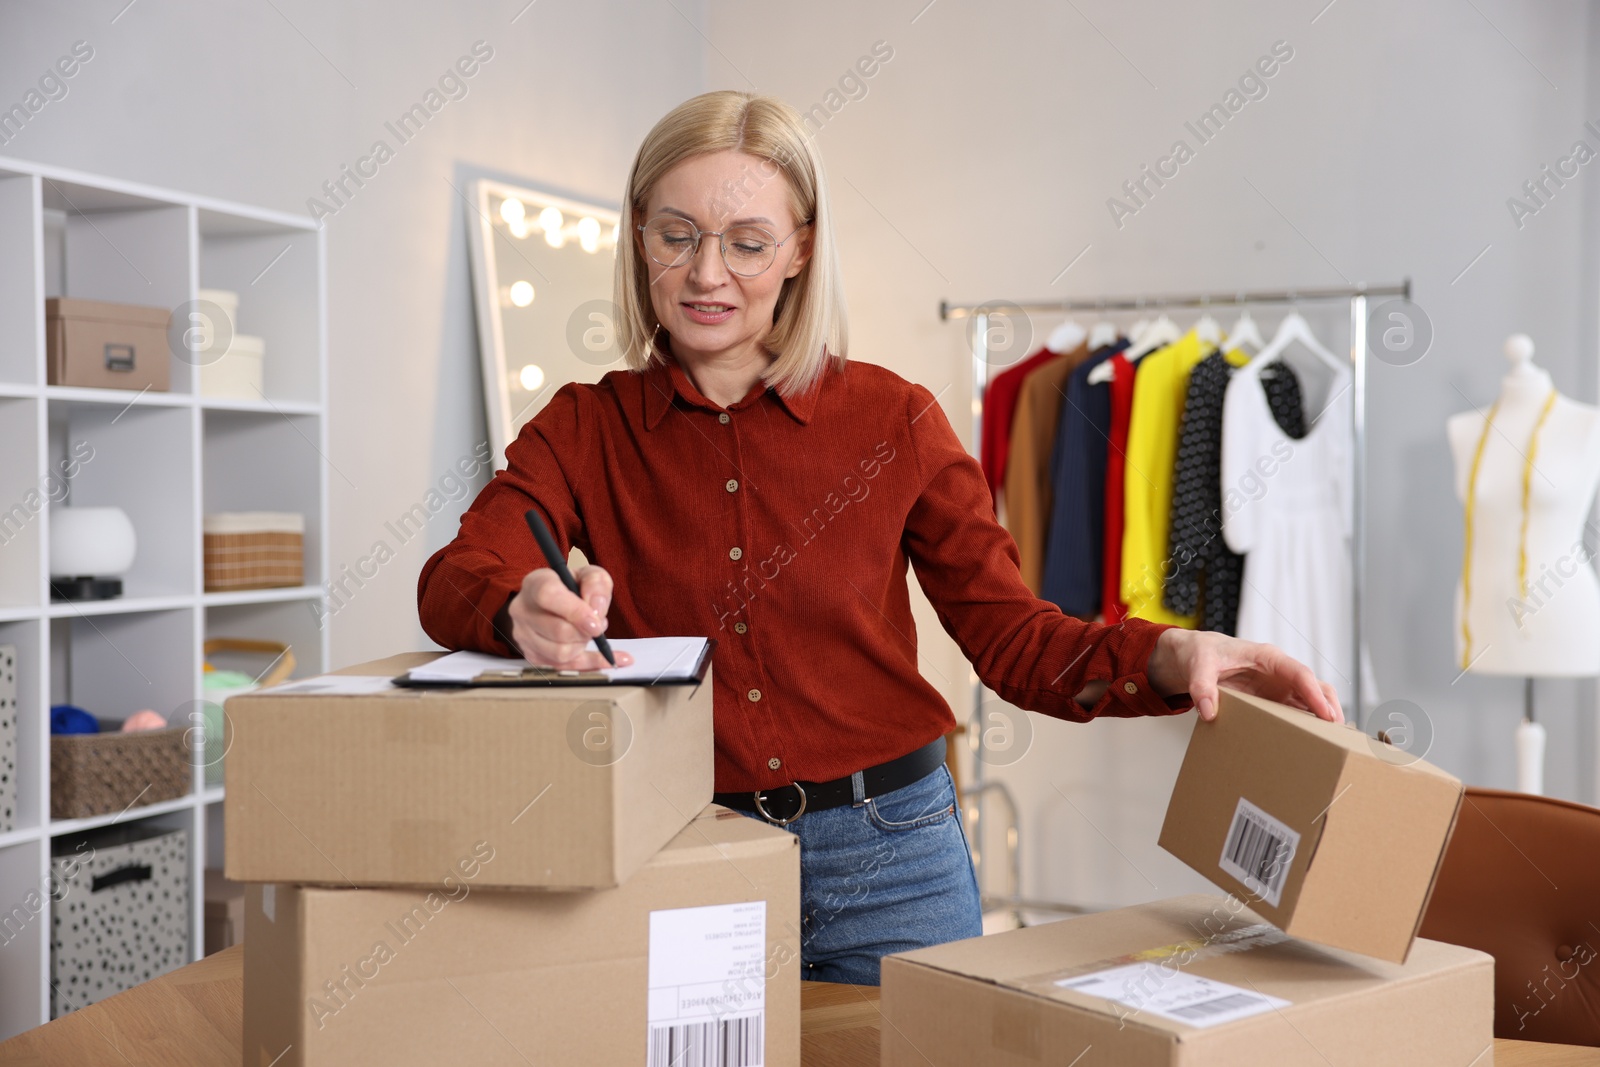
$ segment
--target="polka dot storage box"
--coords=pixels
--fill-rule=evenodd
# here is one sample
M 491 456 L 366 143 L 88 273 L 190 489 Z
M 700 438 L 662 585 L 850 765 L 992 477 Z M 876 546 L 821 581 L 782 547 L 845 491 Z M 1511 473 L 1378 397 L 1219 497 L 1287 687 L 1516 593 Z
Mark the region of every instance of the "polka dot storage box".
M 52 841 L 50 892 L 52 923 L 51 950 L 51 1018 L 56 1018 L 182 966 L 188 960 L 190 872 L 187 831 L 146 824 L 113 827 L 84 834 L 59 836 Z

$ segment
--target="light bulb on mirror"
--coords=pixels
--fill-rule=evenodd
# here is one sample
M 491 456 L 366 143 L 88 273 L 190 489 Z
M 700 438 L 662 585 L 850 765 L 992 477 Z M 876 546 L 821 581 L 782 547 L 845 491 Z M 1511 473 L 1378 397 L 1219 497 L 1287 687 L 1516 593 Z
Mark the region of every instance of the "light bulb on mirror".
M 535 297 L 534 287 L 525 280 L 519 280 L 511 285 L 509 291 L 509 299 L 514 306 L 520 308 L 529 306 L 533 301 Z
M 518 375 L 519 384 L 523 390 L 532 393 L 536 392 L 542 387 L 545 377 L 543 370 L 539 366 L 532 364 L 526 364 L 521 369 Z
M 520 225 L 525 226 L 525 207 L 521 201 L 513 197 L 503 200 L 500 206 L 500 215 L 507 224 L 514 228 Z
M 512 235 L 519 239 L 525 239 L 529 233 L 529 229 L 525 219 L 517 219 L 509 224 L 509 229 Z
M 552 206 L 544 208 L 539 214 L 539 226 L 548 233 L 560 230 L 564 224 L 564 218 L 560 210 Z
M 599 245 L 600 225 L 598 220 L 587 216 L 580 219 L 576 227 L 580 245 L 585 252 L 594 253 L 598 251 Z
M 545 240 L 548 245 L 553 248 L 560 249 L 565 245 L 566 241 L 565 233 L 560 229 L 547 229 L 545 232 Z

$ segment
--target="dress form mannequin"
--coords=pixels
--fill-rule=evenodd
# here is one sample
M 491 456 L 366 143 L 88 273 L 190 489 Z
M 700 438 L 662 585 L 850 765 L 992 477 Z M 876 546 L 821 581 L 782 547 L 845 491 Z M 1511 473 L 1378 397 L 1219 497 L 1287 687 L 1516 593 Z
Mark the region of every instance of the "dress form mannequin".
M 1482 674 L 1540 677 L 1600 676 L 1600 586 L 1583 543 L 1584 524 L 1600 481 L 1600 410 L 1553 393 L 1550 375 L 1532 362 L 1533 342 L 1520 333 L 1507 340 L 1505 351 L 1511 366 L 1492 410 L 1464 412 L 1447 420 L 1447 435 L 1455 460 L 1455 489 L 1464 506 L 1471 500 L 1463 585 L 1457 589 L 1455 619 L 1456 667 Z M 1526 721 L 1518 737 L 1524 765 L 1518 775 L 1525 792 L 1539 792 L 1542 728 Z

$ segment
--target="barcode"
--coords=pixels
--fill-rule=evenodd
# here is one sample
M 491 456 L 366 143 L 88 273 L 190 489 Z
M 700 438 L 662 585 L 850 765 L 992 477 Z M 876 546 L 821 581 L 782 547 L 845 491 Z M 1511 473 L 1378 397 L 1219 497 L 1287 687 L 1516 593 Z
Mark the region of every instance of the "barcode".
M 1233 817 L 1219 866 L 1259 893 L 1270 906 L 1278 907 L 1300 834 L 1241 797 Z
M 1250 1007 L 1255 1007 L 1266 1003 L 1260 998 L 1246 992 L 1226 995 L 1206 1001 L 1169 1009 L 1171 1014 L 1187 1019 L 1198 1019 Z
M 647 1067 L 763 1067 L 763 1015 L 754 1015 L 665 1026 L 654 1026 L 650 1028 Z

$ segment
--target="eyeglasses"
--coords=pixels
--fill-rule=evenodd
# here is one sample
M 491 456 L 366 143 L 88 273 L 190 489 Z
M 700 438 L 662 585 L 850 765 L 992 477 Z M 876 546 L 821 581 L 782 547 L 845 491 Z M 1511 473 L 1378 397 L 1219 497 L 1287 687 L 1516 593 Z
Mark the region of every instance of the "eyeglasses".
M 688 263 L 697 253 L 704 236 L 717 237 L 725 264 L 730 272 L 743 277 L 758 276 L 775 262 L 777 249 L 813 220 L 807 219 L 781 240 L 757 225 L 739 225 L 722 232 L 703 231 L 687 220 L 676 216 L 660 215 L 636 227 L 642 232 L 644 249 L 652 260 L 663 267 L 672 268 Z

